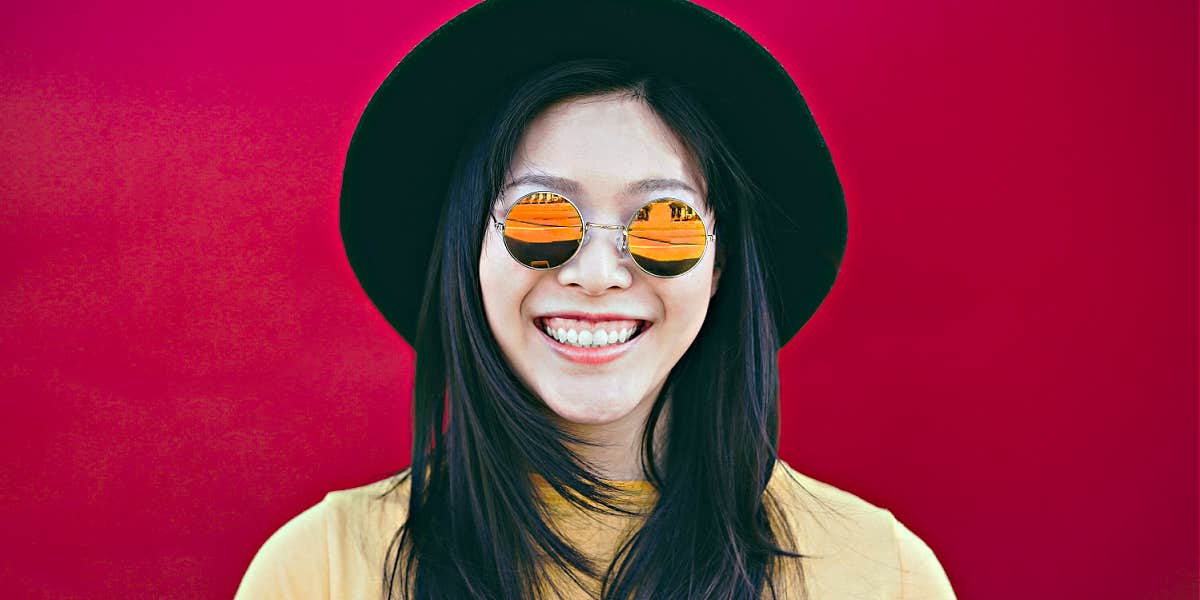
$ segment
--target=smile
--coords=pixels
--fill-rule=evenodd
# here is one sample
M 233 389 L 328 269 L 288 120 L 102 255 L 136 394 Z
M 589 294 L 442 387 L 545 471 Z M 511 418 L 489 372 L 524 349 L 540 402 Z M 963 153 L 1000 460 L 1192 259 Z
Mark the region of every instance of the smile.
M 651 325 L 648 321 L 633 319 L 583 319 L 555 316 L 535 318 L 534 324 L 553 349 L 569 360 L 586 364 L 599 364 L 611 361 L 625 354 Z

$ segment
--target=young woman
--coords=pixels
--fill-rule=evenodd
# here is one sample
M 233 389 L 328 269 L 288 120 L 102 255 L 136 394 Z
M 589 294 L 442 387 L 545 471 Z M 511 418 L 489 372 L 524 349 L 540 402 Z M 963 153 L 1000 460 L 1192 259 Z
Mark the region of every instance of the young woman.
M 954 598 L 946 577 L 931 550 L 886 510 L 796 472 L 777 457 L 779 400 L 776 352 L 814 312 L 834 280 L 845 243 L 845 207 L 829 155 L 795 86 L 770 55 L 730 23 L 692 4 L 670 1 L 510 2 L 481 4 L 437 31 L 399 64 L 366 109 L 348 153 L 342 197 L 342 229 L 351 263 L 374 303 L 416 350 L 413 464 L 393 478 L 333 494 L 277 531 L 261 548 L 242 581 L 238 597 L 539 598 Z

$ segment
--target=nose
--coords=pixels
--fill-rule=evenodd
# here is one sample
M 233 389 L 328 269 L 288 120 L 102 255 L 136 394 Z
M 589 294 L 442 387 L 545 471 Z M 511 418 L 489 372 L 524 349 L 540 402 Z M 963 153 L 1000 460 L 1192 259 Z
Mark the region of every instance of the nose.
M 597 295 L 614 288 L 621 289 L 628 288 L 632 282 L 632 274 L 628 258 L 623 251 L 621 245 L 624 239 L 622 231 L 589 227 L 581 247 L 574 258 L 558 269 L 558 282 L 566 286 L 577 285 L 590 295 Z

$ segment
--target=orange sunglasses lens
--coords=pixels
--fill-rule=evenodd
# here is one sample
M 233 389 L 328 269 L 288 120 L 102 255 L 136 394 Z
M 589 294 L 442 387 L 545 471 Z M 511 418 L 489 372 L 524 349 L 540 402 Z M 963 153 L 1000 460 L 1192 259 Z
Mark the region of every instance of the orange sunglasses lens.
M 566 262 L 577 252 L 583 237 L 583 221 L 578 211 L 565 197 L 547 192 L 539 192 L 522 197 L 509 212 L 504 225 L 504 242 L 511 256 L 526 266 L 537 269 L 548 269 L 560 266 Z
M 686 203 L 670 199 L 659 199 L 646 204 L 636 213 L 628 226 L 628 245 L 631 256 L 648 273 L 661 277 L 672 277 L 684 274 L 694 267 L 703 256 L 708 238 L 704 224 L 699 215 Z

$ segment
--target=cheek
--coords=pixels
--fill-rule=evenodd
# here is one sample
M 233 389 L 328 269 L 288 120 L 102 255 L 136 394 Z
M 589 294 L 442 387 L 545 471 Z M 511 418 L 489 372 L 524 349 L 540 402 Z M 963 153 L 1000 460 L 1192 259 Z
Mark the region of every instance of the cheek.
M 508 293 L 505 289 L 504 265 L 498 259 L 497 250 L 489 240 L 483 246 L 479 263 L 479 277 L 483 304 L 490 321 L 494 321 L 494 316 L 498 307 L 504 305 Z
M 479 264 L 479 274 L 482 298 L 485 312 L 494 335 L 503 343 L 506 338 L 506 329 L 516 330 L 521 322 L 520 315 L 521 303 L 529 287 L 529 271 L 523 268 L 510 258 L 503 246 L 490 239 L 484 245 Z
M 706 317 L 709 306 L 713 280 L 711 266 L 703 272 L 691 274 L 680 280 L 665 282 L 676 285 L 666 286 L 661 294 L 666 312 L 673 323 L 672 328 L 681 333 L 686 332 L 689 344 L 701 327 Z

